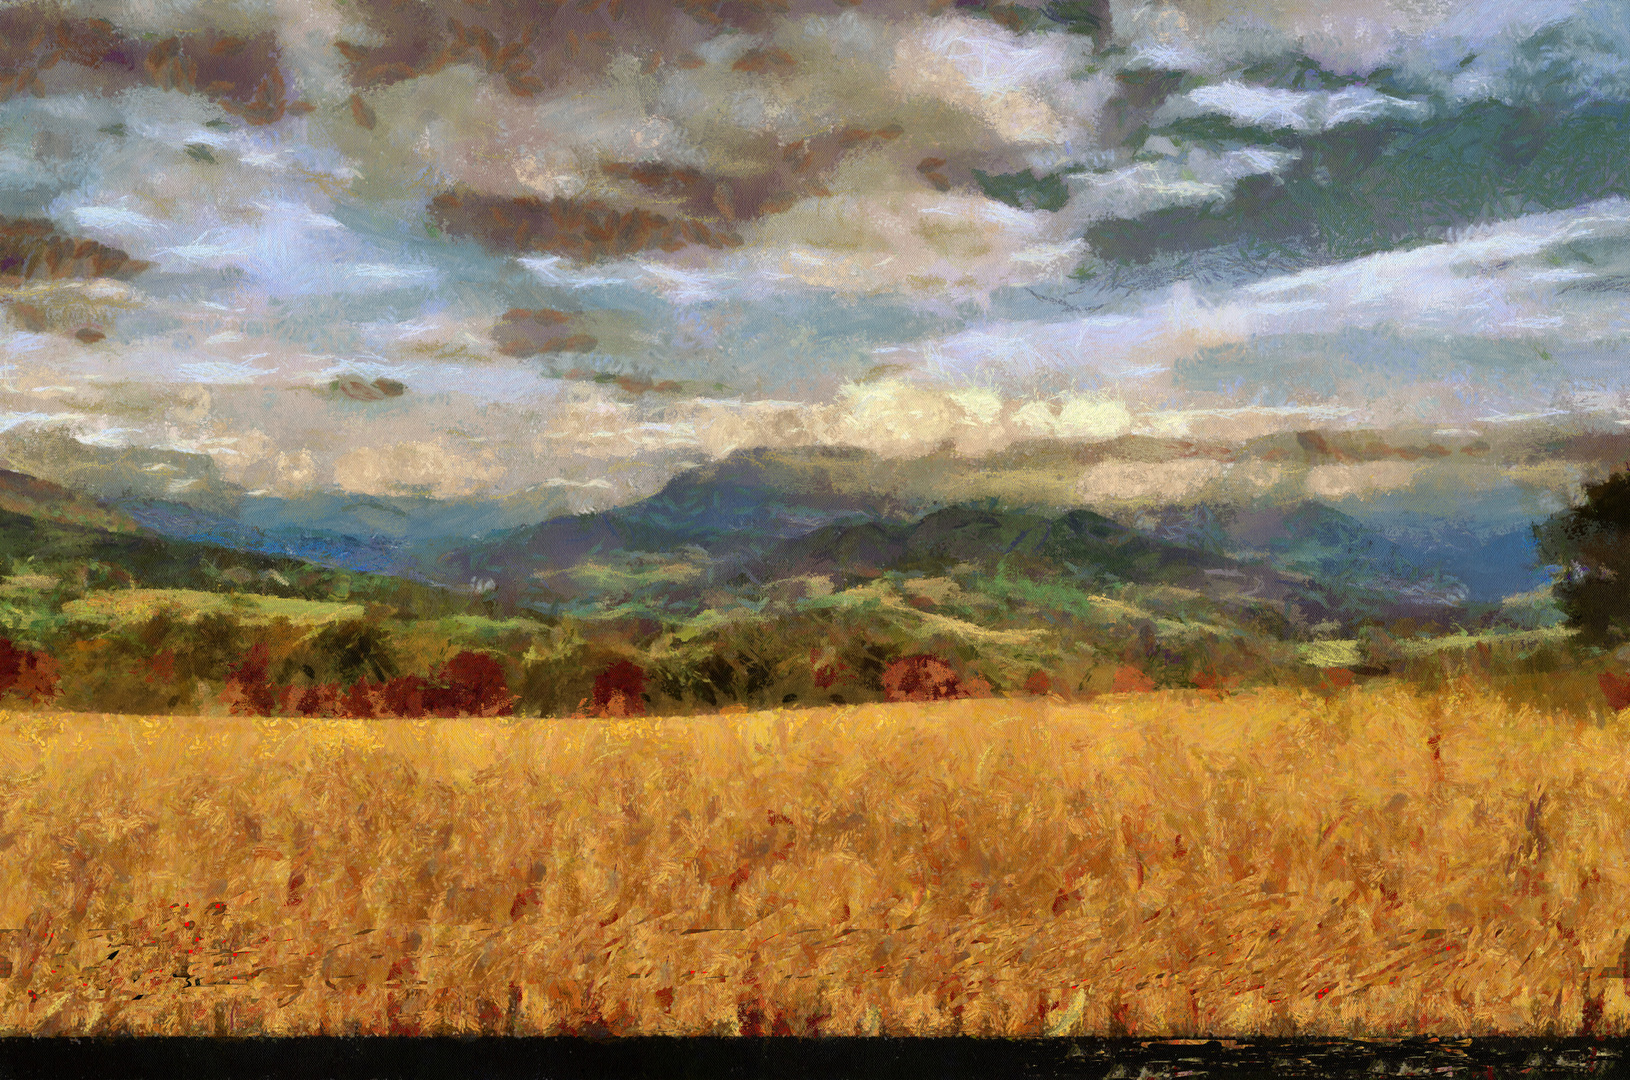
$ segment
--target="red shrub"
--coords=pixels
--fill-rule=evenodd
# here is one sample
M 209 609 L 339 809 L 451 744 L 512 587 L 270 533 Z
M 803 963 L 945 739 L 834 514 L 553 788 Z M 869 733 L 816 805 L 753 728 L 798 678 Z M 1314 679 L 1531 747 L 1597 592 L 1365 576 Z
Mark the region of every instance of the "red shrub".
M 234 714 L 271 715 L 275 713 L 354 718 L 400 717 L 404 718 L 511 715 L 515 697 L 509 690 L 502 668 L 492 657 L 469 651 L 461 652 L 438 670 L 432 680 L 412 674 L 376 684 L 363 677 L 344 689 L 338 684 L 273 686 L 269 681 L 269 656 L 265 643 L 257 643 L 239 664 L 230 667 L 224 699 L 231 703 Z M 0 678 L 4 672 L 5 656 L 0 650 Z
M 646 683 L 646 674 L 642 668 L 628 660 L 621 660 L 610 665 L 595 679 L 593 693 L 594 715 L 613 717 L 639 716 L 645 713 L 643 694 Z
M 377 710 L 376 699 L 383 691 L 385 684 L 370 683 L 365 677 L 356 681 L 340 695 L 336 703 L 336 715 L 343 717 L 370 719 L 378 715 Z
M 1053 691 L 1052 681 L 1046 673 L 1039 670 L 1032 673 L 1026 680 L 1024 687 L 1024 692 L 1029 695 L 1042 696 L 1050 695 Z
M 1111 693 L 1149 692 L 1157 688 L 1154 680 L 1139 668 L 1129 664 L 1124 664 L 1116 669 L 1111 687 Z
M 830 689 L 840 681 L 849 682 L 849 665 L 837 659 L 834 649 L 811 648 L 809 652 L 809 661 L 812 668 L 813 683 L 821 689 Z
M 310 685 L 305 688 L 289 687 L 289 704 L 284 711 L 297 712 L 303 716 L 325 716 L 342 715 L 339 708 L 339 688 L 336 683 Z
M 441 669 L 438 681 L 445 685 L 426 690 L 426 705 L 438 716 L 495 716 L 512 714 L 515 697 L 510 691 L 501 665 L 489 655 L 463 650 Z
M 18 648 L 8 639 L 0 638 L 0 694 L 9 693 L 25 698 L 36 705 L 45 703 L 55 698 L 58 692 L 58 668 L 55 660 L 47 654 Z
M 225 697 L 231 704 L 231 712 L 235 715 L 271 715 L 277 704 L 277 696 L 269 681 L 269 651 L 263 640 L 254 644 L 239 663 L 228 668 Z
M 1346 668 L 1326 668 L 1322 670 L 1324 684 L 1332 688 L 1345 688 L 1354 685 L 1355 681 L 1354 673 Z
M 882 682 L 886 700 L 890 702 L 918 702 L 955 699 L 972 696 L 953 667 L 943 659 L 929 654 L 917 654 L 898 659 L 887 666 L 882 675 Z
M 1610 706 L 1617 711 L 1630 707 L 1630 676 L 1621 676 L 1605 672 L 1599 675 L 1599 685 Z
M 427 691 L 431 689 L 429 682 L 420 676 L 408 675 L 392 679 L 382 687 L 379 696 L 380 704 L 379 715 L 413 718 L 425 717 Z
M 0 638 L 0 694 L 9 691 L 17 681 L 25 659 L 28 655 L 27 651 L 19 649 L 8 639 Z
M 1239 675 L 1223 675 L 1215 670 L 1197 672 L 1191 680 L 1194 687 L 1205 692 L 1218 699 L 1228 696 L 1241 682 Z
M 28 652 L 23 662 L 17 678 L 10 689 L 12 693 L 25 697 L 35 705 L 43 704 L 56 698 L 58 694 L 58 665 L 54 658 L 47 654 L 39 652 Z

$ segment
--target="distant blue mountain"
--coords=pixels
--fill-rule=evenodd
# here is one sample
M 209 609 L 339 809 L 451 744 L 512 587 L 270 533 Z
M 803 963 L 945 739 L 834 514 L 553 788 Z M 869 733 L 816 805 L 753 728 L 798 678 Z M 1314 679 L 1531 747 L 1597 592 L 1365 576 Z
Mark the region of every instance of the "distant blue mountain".
M 841 490 L 833 481 L 833 471 L 845 463 L 870 458 L 865 451 L 842 448 L 818 448 L 796 451 L 746 450 L 677 475 L 659 492 L 636 503 L 599 513 L 565 516 L 495 534 L 450 550 L 441 558 L 441 573 L 456 581 L 491 578 L 501 586 L 566 570 L 586 558 L 622 552 L 643 553 L 673 552 L 687 548 L 703 549 L 727 577 L 751 566 L 777 544 L 837 523 L 856 523 L 901 517 L 903 507 L 889 496 L 873 492 Z
M 874 490 L 876 458 L 861 450 L 833 448 L 790 451 L 746 450 L 679 474 L 652 497 L 597 513 L 548 516 L 565 502 L 555 490 L 487 502 L 315 493 L 295 498 L 243 495 L 233 513 L 153 499 L 118 499 L 119 510 L 160 535 L 334 567 L 456 586 L 491 579 L 503 598 L 519 603 L 593 602 L 593 575 L 579 580 L 570 573 L 582 564 L 690 551 L 706 572 L 685 586 L 657 586 L 671 600 L 721 586 L 747 589 L 772 578 L 831 569 L 845 579 L 932 564 L 993 564 L 1005 557 L 1066 567 L 1077 576 L 1096 566 L 1112 580 L 1175 581 L 1204 570 L 1258 581 L 1250 596 L 1297 600 L 1313 621 L 1424 614 L 1497 601 L 1546 584 L 1527 525 L 1481 530 L 1425 515 L 1374 508 L 1378 520 L 1369 523 L 1322 503 L 1169 509 L 1135 530 L 1081 510 L 1058 520 L 1059 511 L 961 507 L 954 515 L 941 505 Z M 1074 556 L 1045 539 L 1083 514 L 1110 531 Z
M 121 501 L 119 507 L 142 526 L 166 537 L 229 547 L 240 550 L 299 559 L 317 565 L 391 576 L 422 577 L 410 545 L 403 541 L 375 534 L 360 536 L 307 526 L 289 525 L 261 526 L 254 524 L 253 503 L 247 508 L 249 521 L 176 503 L 155 500 Z
M 1469 600 L 1480 603 L 1494 603 L 1506 597 L 1540 588 L 1550 583 L 1550 575 L 1538 563 L 1538 554 L 1531 528 L 1525 526 L 1481 539 L 1469 534 L 1428 545 L 1400 545 L 1400 550 L 1420 566 L 1439 570 L 1466 584 Z
M 462 543 L 486 534 L 543 518 L 564 508 L 565 500 L 557 491 L 545 489 L 498 500 L 440 500 L 427 497 L 381 497 L 333 492 L 314 492 L 293 498 L 241 494 L 231 510 L 203 508 L 175 501 L 130 497 L 111 501 L 144 527 L 162 535 L 298 559 L 325 566 L 416 579 L 435 579 L 437 557 L 453 540 Z
M 1304 574 L 1360 606 L 1393 597 L 1400 603 L 1413 599 L 1428 604 L 1495 604 L 1505 597 L 1547 585 L 1549 576 L 1537 564 L 1534 542 L 1528 525 L 1482 532 L 1418 514 L 1408 518 L 1396 514 L 1385 529 L 1313 500 L 1287 506 L 1189 508 L 1164 514 L 1153 531 L 1161 537 L 1247 560 L 1260 559 L 1283 571 Z

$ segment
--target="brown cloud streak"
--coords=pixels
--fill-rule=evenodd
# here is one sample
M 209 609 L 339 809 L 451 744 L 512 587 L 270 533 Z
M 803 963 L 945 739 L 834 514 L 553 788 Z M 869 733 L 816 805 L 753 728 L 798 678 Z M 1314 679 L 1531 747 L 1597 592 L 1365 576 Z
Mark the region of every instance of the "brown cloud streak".
M 58 279 L 107 277 L 128 278 L 148 268 L 149 263 L 131 258 L 126 252 L 88 239 L 76 238 L 56 232 L 50 222 L 44 219 L 0 218 L 0 283 L 43 278 Z
M 110 93 L 145 84 L 187 92 L 200 92 L 251 124 L 271 124 L 290 112 L 310 111 L 308 104 L 288 103 L 276 36 L 268 31 L 248 38 L 226 35 L 212 30 L 150 42 L 131 36 L 107 20 L 60 17 L 41 7 L 22 7 L 0 11 L 0 101 L 21 93 L 45 94 L 40 75 L 65 63 L 81 69 L 67 79 L 76 90 Z
M 475 238 L 490 249 L 517 253 L 532 252 L 563 255 L 581 261 L 626 256 L 650 249 L 676 251 L 693 244 L 715 249 L 737 248 L 743 241 L 730 226 L 789 208 L 800 198 L 830 194 L 820 181 L 846 153 L 865 144 L 891 141 L 903 133 L 897 125 L 877 130 L 851 129 L 785 145 L 772 144 L 767 148 L 774 163 L 768 170 L 746 177 L 726 177 L 658 162 L 612 162 L 603 167 L 607 176 L 625 181 L 634 196 L 660 199 L 687 216 L 672 216 L 641 207 L 617 208 L 601 200 L 513 198 L 456 190 L 438 195 L 432 202 L 431 215 L 447 234 Z
M 491 73 L 503 76 L 511 92 L 525 96 L 593 75 L 614 53 L 630 51 L 643 55 L 653 67 L 669 57 L 686 66 L 695 61 L 688 51 L 722 27 L 759 34 L 770 29 L 777 18 L 799 15 L 798 9 L 833 12 L 859 3 L 824 0 L 795 4 L 789 0 L 552 0 L 539 3 L 516 0 L 431 0 L 427 2 L 367 0 L 361 5 L 368 27 L 384 39 L 372 47 L 341 40 L 337 46 L 351 65 L 353 82 L 359 86 L 381 86 L 433 73 L 452 63 L 479 62 Z M 756 49 L 739 60 L 737 69 L 771 73 L 789 68 L 793 60 L 780 49 Z M 876 0 L 868 6 L 906 12 L 939 12 L 951 6 L 947 0 Z

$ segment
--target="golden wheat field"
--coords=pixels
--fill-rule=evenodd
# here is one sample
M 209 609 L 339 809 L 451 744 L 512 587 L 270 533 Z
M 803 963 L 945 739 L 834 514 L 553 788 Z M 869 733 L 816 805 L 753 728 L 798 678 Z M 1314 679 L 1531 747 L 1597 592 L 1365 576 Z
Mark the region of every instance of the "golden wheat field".
M 1539 715 L 1470 689 L 1438 697 L 1375 683 L 1331 698 L 1266 690 L 1219 700 L 1185 692 L 1108 696 L 1087 704 L 998 700 L 820 709 L 686 719 L 342 721 L 11 713 L 0 717 L 0 984 L 6 1033 L 896 1033 L 1193 1035 L 1626 1032 L 1630 1027 L 1623 968 L 1630 909 L 1630 725 Z

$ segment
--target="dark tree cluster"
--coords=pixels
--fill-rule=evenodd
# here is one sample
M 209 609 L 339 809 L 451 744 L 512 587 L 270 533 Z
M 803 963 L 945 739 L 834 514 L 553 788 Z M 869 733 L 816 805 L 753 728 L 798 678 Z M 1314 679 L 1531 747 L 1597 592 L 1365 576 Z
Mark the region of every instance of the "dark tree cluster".
M 1601 482 L 1585 486 L 1583 503 L 1535 527 L 1539 552 L 1544 562 L 1559 569 L 1553 592 L 1557 602 L 1584 644 L 1611 646 L 1630 640 L 1630 471 L 1620 471 Z

